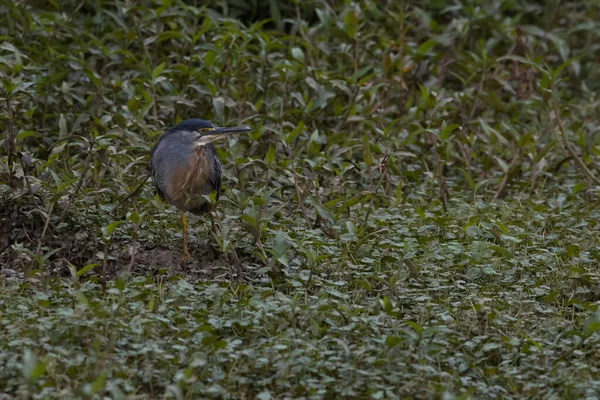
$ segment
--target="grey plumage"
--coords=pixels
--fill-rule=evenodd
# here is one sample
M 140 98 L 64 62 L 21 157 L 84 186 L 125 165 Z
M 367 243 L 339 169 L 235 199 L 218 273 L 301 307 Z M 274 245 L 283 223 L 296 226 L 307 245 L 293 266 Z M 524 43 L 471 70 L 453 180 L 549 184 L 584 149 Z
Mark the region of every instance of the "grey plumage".
M 216 190 L 218 199 L 220 194 L 222 170 L 213 142 L 227 137 L 232 134 L 238 134 L 252 131 L 247 127 L 216 127 L 208 121 L 197 119 L 190 119 L 166 130 L 159 139 L 151 152 L 150 166 L 157 193 L 161 198 L 179 209 L 183 230 L 183 260 L 191 257 L 188 248 L 186 210 L 196 214 L 201 214 L 211 211 L 211 205 L 206 201 L 205 196 Z M 213 213 L 211 212 L 211 230 L 216 234 L 216 226 Z
M 217 190 L 217 200 L 220 194 L 222 170 L 221 165 L 214 146 L 210 143 L 205 144 L 198 148 L 194 145 L 202 135 L 198 129 L 214 127 L 210 122 L 202 120 L 188 120 L 165 131 L 152 150 L 150 166 L 157 193 L 162 199 L 184 211 L 189 211 L 195 214 L 202 214 L 209 210 L 206 200 L 201 196 L 210 194 L 213 190 Z

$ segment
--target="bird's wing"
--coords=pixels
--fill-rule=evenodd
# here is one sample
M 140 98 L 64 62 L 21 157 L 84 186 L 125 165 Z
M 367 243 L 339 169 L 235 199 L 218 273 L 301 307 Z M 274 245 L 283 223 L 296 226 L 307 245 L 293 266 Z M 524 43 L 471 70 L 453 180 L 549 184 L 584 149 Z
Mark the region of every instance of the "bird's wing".
M 212 163 L 212 167 L 214 172 L 211 179 L 211 183 L 213 187 L 213 190 L 217 191 L 216 201 L 217 199 L 218 201 L 221 193 L 222 179 L 222 167 L 217 155 L 216 150 L 212 144 L 209 147 L 209 151 L 213 152 Z
M 216 196 L 216 200 L 220 200 L 219 199 L 221 193 L 221 189 L 222 181 L 220 174 L 219 176 L 214 178 L 213 181 L 213 186 L 214 188 L 217 192 Z
M 157 184 L 156 170 L 154 166 L 154 158 L 153 158 L 155 151 L 158 147 L 159 144 L 162 139 L 162 136 L 151 151 L 150 167 L 151 171 L 152 178 L 155 185 L 155 190 L 159 197 L 163 200 L 165 199 L 164 193 L 161 191 Z
M 152 168 L 152 163 L 151 165 L 151 172 L 152 178 L 154 182 L 155 188 L 155 190 L 159 197 L 163 200 L 165 199 L 164 193 L 161 191 L 157 184 L 157 180 L 155 174 L 156 172 L 154 168 Z

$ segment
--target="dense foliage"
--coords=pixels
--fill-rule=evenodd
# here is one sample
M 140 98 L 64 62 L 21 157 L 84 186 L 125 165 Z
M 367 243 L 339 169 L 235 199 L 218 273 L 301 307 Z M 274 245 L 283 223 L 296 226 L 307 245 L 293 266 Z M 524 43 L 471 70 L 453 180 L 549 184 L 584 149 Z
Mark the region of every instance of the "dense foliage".
M 406 2 L 393 0 L 245 1 L 0 1 L 0 396 L 46 398 L 327 398 L 469 398 L 580 398 L 597 393 L 600 291 L 598 209 L 600 134 L 599 107 L 600 5 L 597 1 L 449 0 Z M 255 132 L 219 145 L 226 190 L 219 202 L 221 234 L 212 236 L 206 220 L 192 219 L 191 263 L 180 263 L 181 231 L 176 211 L 158 200 L 148 176 L 149 151 L 164 128 L 191 117 L 200 117 L 225 125 L 250 125 Z

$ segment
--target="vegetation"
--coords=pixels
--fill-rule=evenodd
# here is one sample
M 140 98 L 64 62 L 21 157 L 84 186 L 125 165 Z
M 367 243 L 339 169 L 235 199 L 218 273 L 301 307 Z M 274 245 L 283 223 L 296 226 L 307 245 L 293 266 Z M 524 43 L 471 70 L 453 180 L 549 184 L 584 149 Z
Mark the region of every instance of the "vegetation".
M 451 0 L 404 2 L 395 0 L 265 1 L 0 1 L 0 398 L 347 398 L 583 398 L 598 393 L 600 271 L 599 196 L 600 180 L 599 89 L 600 5 L 597 1 Z M 218 201 L 221 235 L 211 236 L 209 220 L 191 219 L 191 264 L 180 264 L 181 232 L 176 211 L 158 200 L 148 176 L 149 150 L 165 128 L 193 116 L 228 125 L 249 124 L 255 132 L 220 145 L 219 155 L 224 165 L 224 196 Z

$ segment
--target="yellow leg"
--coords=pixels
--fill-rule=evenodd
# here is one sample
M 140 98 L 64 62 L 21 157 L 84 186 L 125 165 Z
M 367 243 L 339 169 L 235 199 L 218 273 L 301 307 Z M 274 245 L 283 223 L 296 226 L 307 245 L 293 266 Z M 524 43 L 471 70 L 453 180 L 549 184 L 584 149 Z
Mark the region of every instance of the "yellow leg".
M 183 259 L 186 260 L 190 258 L 191 257 L 188 250 L 188 238 L 187 225 L 187 221 L 185 215 L 183 211 L 180 211 L 180 214 L 183 231 Z

